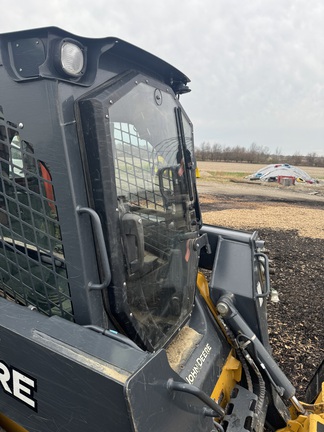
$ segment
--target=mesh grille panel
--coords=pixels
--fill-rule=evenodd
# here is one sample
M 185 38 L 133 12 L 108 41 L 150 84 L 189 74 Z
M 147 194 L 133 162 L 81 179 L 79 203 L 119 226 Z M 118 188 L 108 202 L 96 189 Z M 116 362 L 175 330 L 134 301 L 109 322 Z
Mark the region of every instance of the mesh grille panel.
M 159 161 L 148 141 L 139 138 L 138 134 L 133 125 L 115 122 L 113 125 L 116 149 L 115 164 L 115 172 L 117 188 L 117 194 L 120 196 L 127 196 L 127 199 L 134 205 L 138 205 L 142 207 L 158 209 L 163 211 L 163 201 L 159 189 L 157 173 Z
M 68 279 L 53 187 L 50 174 L 45 164 L 35 158 L 32 144 L 20 140 L 18 131 L 14 124 L 3 122 L 0 116 L 0 290 L 1 295 L 23 304 L 34 306 L 41 312 L 50 316 L 54 314 L 73 320 L 72 305 L 69 290 Z

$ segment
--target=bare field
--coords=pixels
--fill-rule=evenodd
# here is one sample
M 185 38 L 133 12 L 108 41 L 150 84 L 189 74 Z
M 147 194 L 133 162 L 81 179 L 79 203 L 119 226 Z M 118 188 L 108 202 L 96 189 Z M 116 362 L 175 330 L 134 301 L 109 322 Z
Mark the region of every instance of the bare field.
M 250 175 L 254 173 L 260 169 L 265 167 L 267 164 L 256 164 L 242 163 L 220 162 L 198 161 L 197 165 L 202 176 L 208 175 L 208 171 L 231 172 L 237 172 L 246 173 L 246 175 Z M 298 166 L 312 177 L 316 179 L 322 179 L 324 182 L 324 168 L 313 167 L 303 166 Z
M 243 178 L 238 180 L 234 173 L 240 172 L 251 173 L 258 169 L 258 165 L 209 162 L 198 162 L 200 176 L 197 180 L 197 187 L 204 212 L 203 217 L 204 222 L 237 229 L 252 230 L 263 228 L 282 230 L 295 229 L 301 236 L 324 239 L 324 181 L 314 184 L 297 183 L 291 186 L 284 186 L 280 184 L 247 180 Z M 324 169 L 306 167 L 305 171 L 318 178 L 324 175 Z M 226 173 L 224 176 L 216 177 L 215 172 Z

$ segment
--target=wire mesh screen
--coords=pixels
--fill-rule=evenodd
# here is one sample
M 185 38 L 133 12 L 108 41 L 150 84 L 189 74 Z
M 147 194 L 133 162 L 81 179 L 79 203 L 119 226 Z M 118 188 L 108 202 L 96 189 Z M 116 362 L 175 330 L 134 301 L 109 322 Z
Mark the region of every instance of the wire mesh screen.
M 126 196 L 131 203 L 143 207 L 163 210 L 163 202 L 158 183 L 159 158 L 162 158 L 153 149 L 149 142 L 140 138 L 134 126 L 130 124 L 115 122 L 113 125 L 115 144 L 115 172 L 117 191 L 118 196 Z
M 0 295 L 22 304 L 35 307 L 41 312 L 49 316 L 58 315 L 73 321 L 72 304 L 69 291 L 68 279 L 53 187 L 50 173 L 45 164 L 35 158 L 33 148 L 31 144 L 21 140 L 16 125 L 4 121 L 4 116 L 0 112 Z

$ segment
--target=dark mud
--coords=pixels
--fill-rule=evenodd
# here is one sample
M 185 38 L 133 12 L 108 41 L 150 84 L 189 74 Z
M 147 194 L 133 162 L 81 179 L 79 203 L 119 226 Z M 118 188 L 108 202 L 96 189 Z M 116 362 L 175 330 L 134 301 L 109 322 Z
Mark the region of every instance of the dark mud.
M 258 195 L 237 195 L 233 194 L 229 195 L 225 194 L 217 193 L 217 208 L 213 202 L 203 204 L 203 211 L 218 211 L 235 208 L 251 208 L 253 205 L 253 203 L 265 203 L 265 198 L 262 194 Z M 266 204 L 276 204 L 281 203 L 288 204 L 301 207 L 319 208 L 323 208 L 323 202 L 318 201 L 314 200 L 306 200 L 302 197 L 298 198 L 294 197 L 291 198 L 287 197 L 276 197 L 266 196 Z
M 307 384 L 324 357 L 324 240 L 311 238 L 301 237 L 294 231 L 276 231 L 263 229 L 259 231 L 260 237 L 266 241 L 271 267 L 274 272 L 271 276 L 271 287 L 279 292 L 279 303 L 268 302 L 268 318 L 270 339 L 274 357 L 297 389 L 297 395 L 303 397 Z

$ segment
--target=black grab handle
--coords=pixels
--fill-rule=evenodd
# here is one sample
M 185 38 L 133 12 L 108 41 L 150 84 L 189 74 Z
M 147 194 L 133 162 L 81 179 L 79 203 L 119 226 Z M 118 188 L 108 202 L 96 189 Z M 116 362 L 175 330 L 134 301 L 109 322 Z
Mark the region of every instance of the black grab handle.
M 110 283 L 111 279 L 111 274 L 109 262 L 101 223 L 99 216 L 93 209 L 86 207 L 77 206 L 76 209 L 77 213 L 81 214 L 82 213 L 86 213 L 90 215 L 95 236 L 100 253 L 100 257 L 102 262 L 103 276 L 103 280 L 101 283 L 97 284 L 90 281 L 88 285 L 89 290 L 101 290 L 108 287 Z

